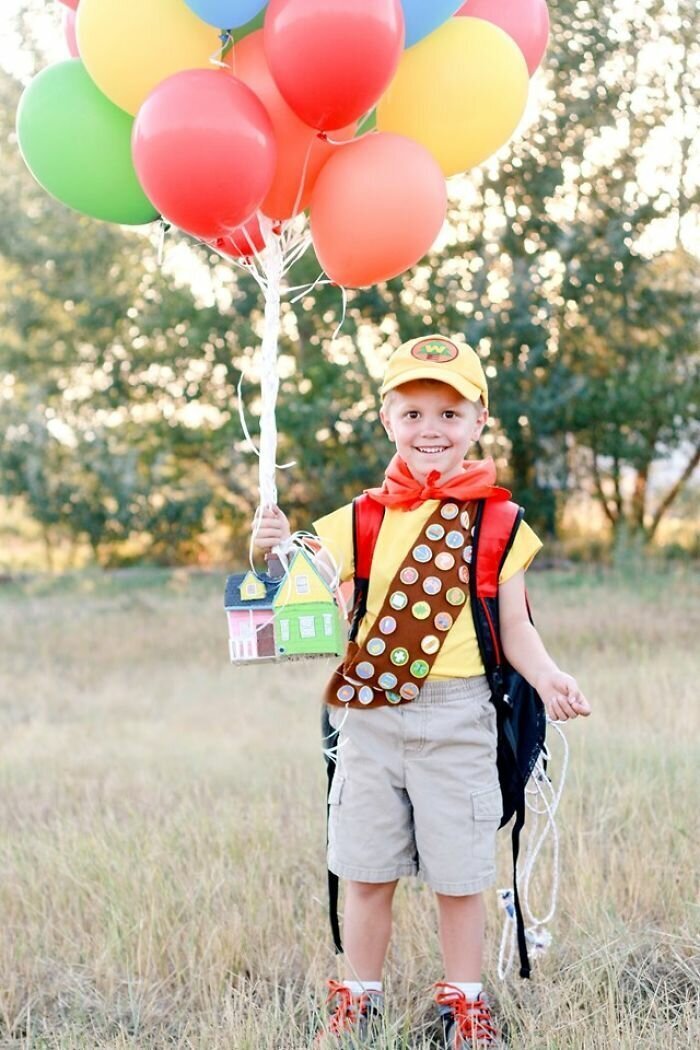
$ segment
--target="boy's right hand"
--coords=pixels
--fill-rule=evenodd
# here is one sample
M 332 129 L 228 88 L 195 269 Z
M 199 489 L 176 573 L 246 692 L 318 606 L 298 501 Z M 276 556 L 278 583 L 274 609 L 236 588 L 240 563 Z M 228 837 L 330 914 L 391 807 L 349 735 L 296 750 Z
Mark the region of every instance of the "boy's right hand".
M 291 534 L 289 523 L 283 512 L 276 506 L 267 506 L 261 511 L 258 521 L 258 527 L 254 537 L 255 547 L 268 552 L 288 540 Z

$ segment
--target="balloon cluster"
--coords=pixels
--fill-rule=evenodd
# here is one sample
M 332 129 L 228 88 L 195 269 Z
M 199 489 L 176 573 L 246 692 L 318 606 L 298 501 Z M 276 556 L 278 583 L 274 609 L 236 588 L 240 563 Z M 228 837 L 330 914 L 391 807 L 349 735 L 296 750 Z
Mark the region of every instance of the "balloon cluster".
M 331 280 L 347 286 L 365 286 L 400 274 L 430 249 L 446 213 L 445 178 L 481 163 L 510 138 L 526 107 L 528 79 L 542 59 L 550 27 L 545 0 L 428 0 L 144 0 L 65 0 L 64 28 L 72 59 L 43 70 L 25 90 L 18 112 L 19 144 L 30 170 L 47 191 L 81 213 L 119 223 L 141 224 L 159 216 L 234 258 L 261 251 L 268 218 L 275 229 L 309 208 L 311 236 L 319 259 Z

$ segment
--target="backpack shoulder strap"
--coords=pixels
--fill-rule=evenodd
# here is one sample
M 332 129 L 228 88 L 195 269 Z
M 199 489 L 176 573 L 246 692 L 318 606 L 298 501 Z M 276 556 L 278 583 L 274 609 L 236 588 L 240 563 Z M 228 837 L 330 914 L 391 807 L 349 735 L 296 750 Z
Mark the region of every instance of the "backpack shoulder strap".
M 353 500 L 353 535 L 354 573 L 355 579 L 368 580 L 369 576 L 375 547 L 385 512 L 384 506 L 370 497 L 366 492 Z
M 498 581 L 501 570 L 514 541 L 518 526 L 524 515 L 524 509 L 512 501 L 483 500 L 482 510 L 477 520 L 478 539 L 476 545 L 478 553 L 476 568 L 476 595 L 481 598 L 495 598 L 498 593 Z

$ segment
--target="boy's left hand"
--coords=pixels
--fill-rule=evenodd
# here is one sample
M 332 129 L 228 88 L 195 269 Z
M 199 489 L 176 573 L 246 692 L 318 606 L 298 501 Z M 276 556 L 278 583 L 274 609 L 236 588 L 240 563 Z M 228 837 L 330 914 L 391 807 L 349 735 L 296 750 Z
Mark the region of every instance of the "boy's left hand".
M 543 701 L 549 718 L 556 721 L 566 721 L 579 715 L 588 716 L 591 712 L 591 707 L 588 701 L 581 692 L 574 678 L 562 671 L 557 669 L 540 672 L 533 684 Z

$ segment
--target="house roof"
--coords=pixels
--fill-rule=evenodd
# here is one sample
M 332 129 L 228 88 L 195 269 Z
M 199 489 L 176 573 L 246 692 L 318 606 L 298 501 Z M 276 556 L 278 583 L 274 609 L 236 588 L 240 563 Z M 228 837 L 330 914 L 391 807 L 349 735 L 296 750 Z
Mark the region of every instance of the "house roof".
M 232 574 L 227 577 L 225 590 L 224 605 L 226 610 L 238 609 L 271 608 L 283 578 L 271 578 L 267 573 L 257 574 L 258 578 L 265 588 L 265 594 L 262 598 L 241 600 L 240 587 L 250 570 L 245 572 Z
M 272 578 L 266 573 L 255 574 L 257 578 L 265 587 L 265 596 L 257 599 L 241 600 L 240 587 L 242 582 L 251 571 L 250 569 L 243 572 L 233 574 L 227 577 L 224 602 L 225 610 L 260 608 L 264 609 L 271 608 L 281 586 L 285 583 L 287 576 Z M 292 558 L 289 566 L 290 570 L 300 557 L 307 562 L 312 571 L 317 574 L 328 592 L 328 600 L 333 601 L 332 591 L 318 571 L 305 550 L 298 549 Z

